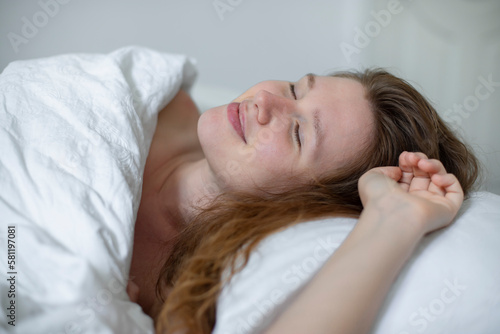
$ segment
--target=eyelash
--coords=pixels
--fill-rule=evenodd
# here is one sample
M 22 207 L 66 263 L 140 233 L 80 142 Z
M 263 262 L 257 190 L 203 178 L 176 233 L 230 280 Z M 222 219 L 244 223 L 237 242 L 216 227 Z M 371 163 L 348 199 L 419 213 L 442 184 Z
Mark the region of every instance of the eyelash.
M 295 134 L 295 138 L 300 148 L 301 146 L 301 144 L 299 132 L 299 123 L 297 122 L 295 126 L 294 132 Z
M 295 85 L 291 83 L 290 84 L 290 89 L 291 93 L 295 100 L 296 99 L 297 99 L 295 92 Z
M 294 129 L 295 138 L 300 148 L 301 146 L 301 144 L 299 132 L 299 123 L 297 122 Z M 295 91 L 295 85 L 291 83 L 290 84 L 290 91 L 292 95 L 295 100 L 297 99 Z

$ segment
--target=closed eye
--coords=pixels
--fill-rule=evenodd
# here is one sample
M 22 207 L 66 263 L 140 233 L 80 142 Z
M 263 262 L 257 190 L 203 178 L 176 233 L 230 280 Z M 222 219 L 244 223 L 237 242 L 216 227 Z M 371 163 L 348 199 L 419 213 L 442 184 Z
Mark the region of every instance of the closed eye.
M 290 90 L 291 94 L 295 100 L 296 99 L 297 99 L 295 91 L 295 85 L 291 83 L 290 84 Z
M 294 129 L 295 139 L 300 149 L 301 145 L 301 142 L 299 132 L 299 126 L 300 126 L 298 122 L 297 122 Z

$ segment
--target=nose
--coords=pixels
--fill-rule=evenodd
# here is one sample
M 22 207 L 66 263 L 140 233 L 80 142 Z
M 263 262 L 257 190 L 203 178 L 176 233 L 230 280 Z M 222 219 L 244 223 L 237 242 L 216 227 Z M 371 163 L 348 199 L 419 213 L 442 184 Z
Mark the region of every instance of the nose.
M 271 121 L 273 117 L 279 117 L 285 115 L 289 112 L 290 108 L 289 104 L 286 98 L 281 96 L 276 95 L 268 91 L 264 90 L 261 90 L 254 95 L 254 104 L 257 109 L 257 119 L 259 123 L 263 125 L 267 124 Z

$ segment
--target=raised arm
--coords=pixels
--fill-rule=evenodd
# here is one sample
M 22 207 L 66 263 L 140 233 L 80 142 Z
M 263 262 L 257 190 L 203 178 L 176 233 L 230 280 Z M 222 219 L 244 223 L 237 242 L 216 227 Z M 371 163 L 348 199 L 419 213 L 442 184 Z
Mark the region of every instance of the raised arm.
M 347 238 L 308 285 L 265 332 L 266 334 L 283 333 L 291 334 L 296 333 L 332 334 L 367 333 L 371 328 L 381 305 L 393 282 L 421 239 L 425 234 L 448 225 L 452 221 L 463 201 L 463 192 L 456 178 L 452 174 L 447 174 L 442 164 L 436 160 L 429 160 L 421 153 L 413 153 L 403 152 L 400 157 L 400 166 L 376 168 L 366 173 L 359 181 L 359 190 L 364 209 L 357 224 Z

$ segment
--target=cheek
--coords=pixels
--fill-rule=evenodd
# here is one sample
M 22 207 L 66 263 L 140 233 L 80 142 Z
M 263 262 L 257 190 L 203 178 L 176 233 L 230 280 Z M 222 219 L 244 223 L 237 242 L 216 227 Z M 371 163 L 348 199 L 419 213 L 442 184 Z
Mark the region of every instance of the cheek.
M 242 182 L 248 178 L 247 166 L 252 164 L 256 157 L 256 150 L 250 147 L 245 147 L 243 144 L 235 142 L 235 138 L 231 133 L 225 118 L 225 111 L 224 107 L 217 107 L 206 111 L 200 117 L 198 123 L 198 135 L 204 155 L 218 183 L 222 188 L 231 189 L 240 189 Z
M 279 158 L 275 153 L 277 151 L 268 145 L 259 147 L 244 147 L 238 148 L 234 155 L 228 157 L 224 164 L 220 164 L 217 173 L 219 180 L 227 190 L 240 190 L 252 192 L 256 186 L 261 187 L 272 186 L 282 174 L 280 169 Z
M 286 124 L 278 118 L 277 120 L 273 122 L 267 127 L 260 128 L 256 135 L 256 139 L 254 145 L 258 149 L 264 151 L 271 152 L 275 154 L 279 154 L 290 151 L 290 143 L 286 141 L 287 135 Z
M 270 144 L 264 144 L 256 147 L 255 162 L 253 165 L 258 168 L 262 179 L 266 179 L 272 182 L 272 180 L 281 178 L 284 176 L 289 176 L 292 167 L 291 153 L 288 147 L 281 142 L 275 141 Z
M 274 132 L 269 128 L 263 128 L 258 131 L 256 138 L 257 137 L 255 142 L 254 145 L 256 149 L 263 152 L 263 153 L 272 152 L 276 152 L 279 145 L 277 136 L 278 137 L 276 133 Z

